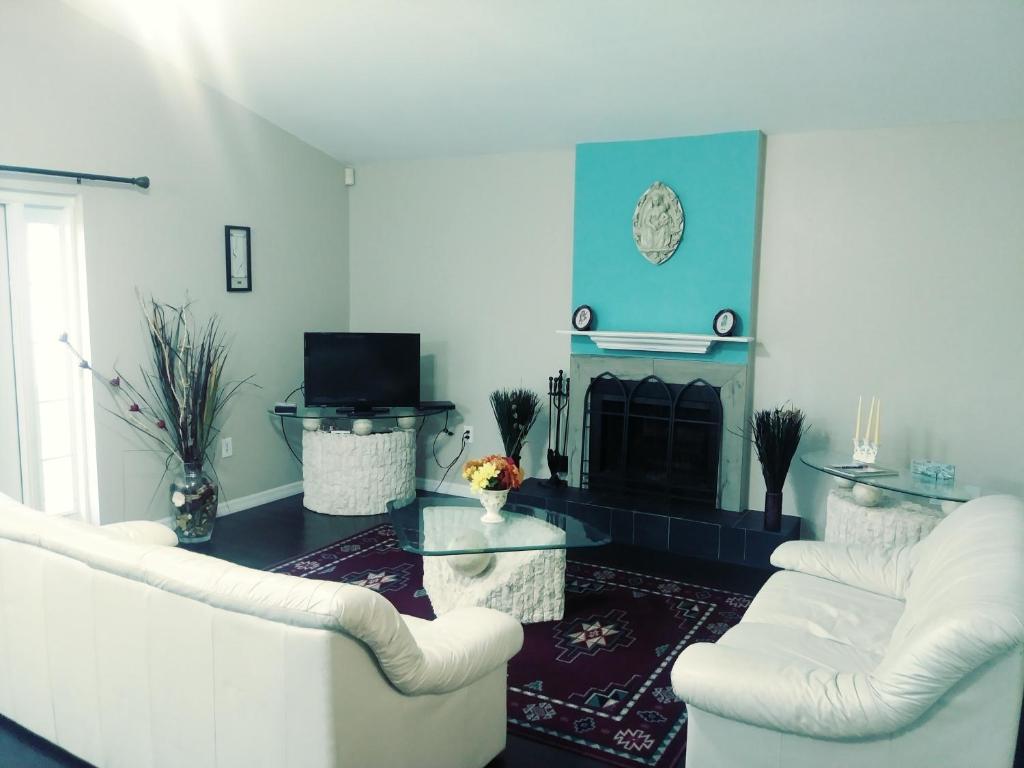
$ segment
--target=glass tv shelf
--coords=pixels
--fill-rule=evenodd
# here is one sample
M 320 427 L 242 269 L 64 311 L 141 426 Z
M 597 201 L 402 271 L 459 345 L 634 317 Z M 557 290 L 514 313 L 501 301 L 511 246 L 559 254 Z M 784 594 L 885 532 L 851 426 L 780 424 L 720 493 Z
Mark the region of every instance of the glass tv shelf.
M 954 483 L 932 480 L 914 475 L 906 468 L 900 469 L 898 475 L 891 475 L 868 477 L 854 477 L 834 467 L 854 464 L 849 454 L 841 454 L 836 452 L 818 451 L 803 454 L 799 457 L 805 465 L 835 477 L 887 490 L 920 497 L 944 501 L 965 502 L 979 495 L 977 487 L 959 485 Z M 888 466 L 883 463 L 878 466 Z
M 483 507 L 476 498 L 454 498 L 419 497 L 404 506 L 387 505 L 400 546 L 405 551 L 424 556 L 488 553 L 604 546 L 610 542 L 610 534 L 571 516 L 521 504 L 506 504 L 501 513 L 506 522 L 496 524 L 482 523 Z
M 362 411 L 346 408 L 322 407 L 298 407 L 294 413 L 279 413 L 270 407 L 269 412 L 271 416 L 293 419 L 360 419 L 387 420 L 405 417 L 424 417 L 431 416 L 454 410 L 455 406 L 451 401 L 425 401 L 414 407 L 393 407 Z

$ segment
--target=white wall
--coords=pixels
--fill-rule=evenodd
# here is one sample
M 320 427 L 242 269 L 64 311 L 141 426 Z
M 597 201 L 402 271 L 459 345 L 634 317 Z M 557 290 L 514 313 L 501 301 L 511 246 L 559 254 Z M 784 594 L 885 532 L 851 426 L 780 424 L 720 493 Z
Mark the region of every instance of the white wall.
M 542 396 L 545 410 L 524 451 L 524 467 L 530 475 L 548 476 L 543 455 L 547 445 L 546 378 L 569 365 L 569 337 L 555 335 L 555 329 L 568 327 L 571 266 L 574 152 L 499 155 L 360 166 L 351 196 L 351 329 L 366 331 L 406 331 L 422 333 L 424 399 L 451 399 L 459 409 L 450 424 L 457 437 L 438 440 L 438 453 L 445 464 L 458 452 L 459 423 L 474 426 L 476 437 L 463 459 L 501 451 L 501 443 L 487 397 L 496 388 L 522 386 L 533 388 Z M 439 479 L 442 473 L 431 458 L 431 442 L 444 421 L 435 417 L 421 430 L 418 476 Z M 462 484 L 458 464 L 447 479 Z
M 393 163 L 362 167 L 348 201 L 340 164 L 52 0 L 5 0 L 0 35 L 4 106 L 0 127 L 0 162 L 152 176 L 148 193 L 124 187 L 49 185 L 81 196 L 84 212 L 94 363 L 132 368 L 144 351 L 134 289 L 177 301 L 188 291 L 200 313 L 219 312 L 234 336 L 233 373 L 255 373 L 263 389 L 247 392 L 230 413 L 224 433 L 235 437 L 235 457 L 218 464 L 227 497 L 239 497 L 292 482 L 300 475 L 263 409 L 301 379 L 301 331 L 320 328 L 420 331 L 425 352 L 423 397 L 454 400 L 461 420 L 478 430 L 470 456 L 501 448 L 486 397 L 496 387 L 526 385 L 543 392 L 548 376 L 568 362 L 568 342 L 552 332 L 567 325 L 572 247 L 573 151 Z M 1019 329 L 1024 323 L 1024 124 L 940 125 L 899 130 L 776 135 L 768 138 L 754 405 L 762 408 L 788 399 L 806 410 L 813 427 L 807 446 L 848 445 L 857 395 L 881 395 L 885 402 L 881 461 L 897 465 L 918 454 L 956 462 L 960 478 L 989 490 L 1024 494 L 1024 458 L 1018 433 L 1024 421 L 1024 346 Z M 98 409 L 100 491 L 104 520 L 166 515 L 161 493 L 149 507 L 160 465 Z M 254 292 L 250 295 L 224 292 L 222 226 L 228 223 L 253 226 Z M 787 489 L 786 510 L 804 515 L 820 535 L 826 481 L 798 464 Z M 544 477 L 545 424 L 540 422 L 526 451 L 527 470 Z M 429 454 L 437 419 L 422 431 L 419 474 L 439 478 Z M 40 188 L 12 176 L 0 176 L 0 187 Z M 454 456 L 455 440 L 440 440 L 441 458 Z M 764 489 L 755 465 L 752 500 Z
M 899 466 L 919 455 L 957 463 L 959 478 L 988 492 L 1024 493 L 1024 457 L 1018 433 L 1024 422 L 1024 346 L 1018 329 L 1024 325 L 1024 172 L 1024 125 L 970 124 L 892 130 L 775 135 L 768 138 L 759 287 L 754 407 L 791 401 L 806 411 L 812 426 L 803 449 L 849 446 L 858 394 L 884 398 L 882 461 Z M 351 198 L 352 328 L 368 330 L 420 330 L 429 359 L 424 397 L 451 398 L 479 435 L 470 455 L 500 448 L 485 396 L 496 386 L 526 384 L 542 390 L 548 376 L 568 360 L 568 346 L 550 330 L 566 325 L 571 264 L 572 152 L 497 156 L 400 163 L 360 168 Z M 796 462 L 785 494 L 786 512 L 807 518 L 806 535 L 822 535 L 827 479 Z M 534 435 L 527 469 L 543 477 L 544 425 Z M 440 476 L 429 459 L 429 441 L 439 424 L 423 429 L 420 475 Z M 764 486 L 756 462 L 752 470 L 751 506 L 759 508 Z M 443 457 L 453 456 L 454 442 L 441 440 Z
M 754 407 L 766 407 L 789 400 L 806 411 L 812 426 L 805 445 L 850 449 L 858 394 L 884 399 L 880 463 L 901 466 L 915 456 L 956 463 L 958 478 L 985 491 L 1024 494 L 1024 456 L 1020 434 L 1024 424 L 1024 214 L 1024 123 L 949 125 L 898 130 L 776 135 L 768 139 L 761 257 Z M 803 514 L 819 537 L 824 531 L 824 498 L 830 484 L 816 473 L 797 464 L 786 489 L 785 512 Z M 750 503 L 755 506 L 765 488 L 755 461 Z
M 248 391 L 230 410 L 223 434 L 233 436 L 235 457 L 217 462 L 224 497 L 236 498 L 293 482 L 301 476 L 264 409 L 297 385 L 302 376 L 302 331 L 309 328 L 345 328 L 348 316 L 347 195 L 339 163 L 165 64 L 151 59 L 135 46 L 52 0 L 4 0 L 0 36 L 3 107 L 0 119 L 0 163 L 152 177 L 152 188 L 145 192 L 122 186 L 55 184 L 48 188 L 82 194 L 93 361 L 102 370 L 117 364 L 132 372 L 145 351 L 135 288 L 174 303 L 190 295 L 200 316 L 218 312 L 233 341 L 229 373 L 239 377 L 253 372 L 262 389 Z M 163 465 L 153 455 L 132 450 L 145 447 L 97 407 L 97 435 L 101 510 L 104 521 L 168 515 L 166 494 L 156 487 Z M 223 227 L 226 223 L 252 226 L 254 291 L 249 295 L 225 292 Z M 0 188 L 40 188 L 14 176 L 0 175 Z M 105 393 L 97 392 L 97 405 L 107 405 Z

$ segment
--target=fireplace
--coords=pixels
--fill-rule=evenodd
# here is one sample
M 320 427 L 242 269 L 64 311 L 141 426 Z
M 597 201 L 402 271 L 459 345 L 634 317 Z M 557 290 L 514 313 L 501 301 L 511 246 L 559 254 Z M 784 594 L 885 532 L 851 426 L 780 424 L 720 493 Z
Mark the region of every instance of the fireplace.
M 785 516 L 781 533 L 763 531 L 763 513 L 746 509 L 751 462 L 750 441 L 745 437 L 751 409 L 752 358 L 745 364 L 681 356 L 668 358 L 636 354 L 610 355 L 572 354 L 570 364 L 571 386 L 567 425 L 570 488 L 554 487 L 530 478 L 513 495 L 513 500 L 569 515 L 610 533 L 614 542 L 651 550 L 767 568 L 771 552 L 784 540 L 799 538 L 800 518 Z
M 641 380 L 624 380 L 607 371 L 592 379 L 584 396 L 581 443 L 580 488 L 656 496 L 714 508 L 718 500 L 718 480 L 722 434 L 722 405 L 718 388 L 699 378 L 683 384 L 666 382 L 654 374 Z
M 676 509 L 713 508 L 732 511 L 746 510 L 750 465 L 749 444 L 743 437 L 750 410 L 750 366 L 682 358 L 573 354 L 570 367 L 572 382 L 568 419 L 569 485 L 611 497 L 656 500 L 659 508 Z

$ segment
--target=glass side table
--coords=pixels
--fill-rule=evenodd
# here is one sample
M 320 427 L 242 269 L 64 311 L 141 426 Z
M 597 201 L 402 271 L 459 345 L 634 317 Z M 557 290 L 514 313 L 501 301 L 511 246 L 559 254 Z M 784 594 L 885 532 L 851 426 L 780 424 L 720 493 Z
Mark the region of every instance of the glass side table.
M 849 474 L 834 467 L 852 464 L 849 454 L 844 455 L 837 452 L 818 451 L 801 454 L 800 459 L 805 465 L 840 479 L 891 491 L 934 500 L 963 503 L 979 495 L 977 488 L 950 483 L 930 480 L 913 475 L 908 469 L 901 469 L 897 475 L 852 478 Z
M 848 454 L 820 451 L 800 455 L 801 463 L 836 478 L 837 487 L 830 491 L 827 502 L 825 541 L 883 547 L 893 547 L 913 544 L 927 536 L 946 515 L 961 504 L 979 495 L 978 488 L 920 478 L 904 468 L 894 475 L 855 478 L 839 467 L 853 463 Z M 925 502 L 887 496 L 884 491 L 917 497 Z
M 507 504 L 501 512 L 506 522 L 487 525 L 480 520 L 483 510 L 477 499 L 418 497 L 409 504 L 391 503 L 387 507 L 402 550 L 423 556 L 424 586 L 436 614 L 441 615 L 459 607 L 482 606 L 504 611 L 523 623 L 560 620 L 564 612 L 565 552 L 567 548 L 600 546 L 611 542 L 610 534 L 572 516 L 521 504 Z

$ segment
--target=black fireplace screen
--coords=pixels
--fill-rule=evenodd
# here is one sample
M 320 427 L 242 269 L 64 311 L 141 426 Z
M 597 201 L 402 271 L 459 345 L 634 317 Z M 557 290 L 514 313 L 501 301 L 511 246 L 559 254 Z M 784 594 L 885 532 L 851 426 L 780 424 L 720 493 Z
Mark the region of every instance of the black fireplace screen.
M 670 384 L 653 375 L 639 381 L 622 380 L 607 371 L 592 380 L 584 398 L 580 486 L 584 488 L 656 495 L 711 506 L 717 506 L 718 475 L 722 438 L 722 406 L 718 389 L 698 378 L 686 384 Z

